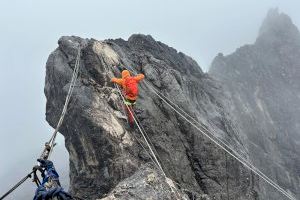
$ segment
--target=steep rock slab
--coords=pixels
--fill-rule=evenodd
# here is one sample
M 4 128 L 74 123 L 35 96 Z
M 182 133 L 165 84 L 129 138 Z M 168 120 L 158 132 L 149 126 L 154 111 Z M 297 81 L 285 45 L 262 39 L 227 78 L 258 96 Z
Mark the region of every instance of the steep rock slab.
M 162 176 L 154 170 L 153 171 L 153 166 L 141 166 L 140 169 L 131 176 L 120 182 L 107 197 L 100 199 L 103 200 L 115 200 L 138 199 L 144 199 L 161 200 L 159 199 L 172 200 L 178 198 L 185 200 L 189 199 L 188 195 L 180 192 L 180 190 L 176 189 L 176 186 L 171 189 L 171 185 L 167 184 L 163 176 Z M 196 199 L 204 198 L 209 199 L 202 195 L 192 194 L 195 200 Z
M 65 136 L 66 146 L 70 155 L 70 188 L 71 192 L 86 199 L 94 199 L 99 198 L 110 192 L 122 181 L 128 181 L 135 179 L 135 175 L 145 163 L 151 162 L 149 156 L 138 143 L 143 141 L 138 131 L 129 129 L 123 112 L 122 103 L 117 91 L 110 82 L 110 78 L 114 74 L 120 76 L 120 71 L 112 66 L 119 65 L 131 66 L 136 72 L 144 73 L 151 85 L 167 96 L 198 120 L 204 123 L 206 127 L 247 157 L 247 153 L 229 115 L 223 107 L 231 105 L 217 85 L 204 73 L 193 59 L 160 42 L 155 41 L 151 36 L 133 35 L 127 41 L 120 39 L 115 40 L 99 41 L 92 39 L 83 39 L 76 37 L 62 37 L 59 41 L 59 46 L 49 57 L 47 64 L 45 92 L 47 98 L 46 117 L 51 126 L 55 126 L 65 98 L 74 65 L 77 45 L 81 43 L 82 51 L 80 73 L 68 111 L 66 118 L 60 131 Z M 143 82 L 140 87 L 140 97 L 136 106 L 139 118 L 159 156 L 160 161 L 168 177 L 177 182 L 181 190 L 186 192 L 191 199 L 193 195 L 207 194 L 213 199 L 257 199 L 255 177 L 239 163 L 229 157 L 176 114 L 151 91 Z M 163 186 L 158 193 L 165 193 Z M 138 187 L 135 192 L 139 194 Z

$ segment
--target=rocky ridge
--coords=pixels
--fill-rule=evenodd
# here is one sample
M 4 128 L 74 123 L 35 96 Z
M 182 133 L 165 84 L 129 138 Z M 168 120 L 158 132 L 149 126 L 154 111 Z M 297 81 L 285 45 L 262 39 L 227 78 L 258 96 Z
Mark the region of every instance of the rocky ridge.
M 257 167 L 284 188 L 295 195 L 300 199 L 300 133 L 299 129 L 300 125 L 299 121 L 300 117 L 300 84 L 299 80 L 300 74 L 300 34 L 297 28 L 289 17 L 275 9 L 269 10 L 269 12 L 260 29 L 258 37 L 254 44 L 244 46 L 236 50 L 233 54 L 226 56 L 219 54 L 215 59 L 212 64 L 209 74 L 216 79 L 222 84 L 225 91 L 232 100 L 233 104 L 230 111 L 236 124 L 238 125 L 241 138 L 246 138 L 245 143 L 249 152 L 250 158 Z M 265 197 L 263 199 L 280 199 L 284 198 L 272 189 L 266 189 L 261 191 Z
M 145 74 L 147 80 L 154 87 L 168 97 L 202 123 L 219 138 L 225 141 L 247 158 L 248 153 L 229 112 L 225 109 L 233 104 L 216 82 L 203 72 L 196 62 L 191 58 L 160 42 L 156 41 L 149 35 L 132 35 L 127 41 L 121 39 L 100 41 L 66 36 L 60 38 L 58 48 L 51 53 L 47 62 L 46 71 L 45 93 L 47 98 L 46 113 L 46 118 L 50 125 L 55 125 L 62 108 L 73 70 L 78 44 L 82 46 L 80 73 L 69 107 L 68 113 L 60 131 L 64 135 L 66 147 L 70 155 L 70 191 L 77 196 L 88 199 L 174 199 L 174 195 L 157 170 L 151 163 L 150 157 L 140 145 L 143 141 L 138 131 L 128 127 L 122 106 L 122 102 L 115 87 L 110 81 L 110 77 L 120 75 L 119 69 L 112 66 L 131 66 L 136 72 Z M 188 199 L 259 199 L 258 179 L 240 164 L 219 149 L 167 106 L 149 88 L 146 84 L 142 83 L 140 87 L 140 97 L 136 106 L 137 116 L 148 135 L 167 175 L 173 182 L 182 197 Z

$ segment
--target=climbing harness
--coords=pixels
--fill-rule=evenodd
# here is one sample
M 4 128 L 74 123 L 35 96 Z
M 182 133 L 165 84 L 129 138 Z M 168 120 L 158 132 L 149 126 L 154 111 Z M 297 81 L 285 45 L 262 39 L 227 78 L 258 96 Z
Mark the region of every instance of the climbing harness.
M 150 88 L 153 93 L 157 96 L 173 110 L 180 116 L 184 119 L 201 133 L 226 152 L 242 164 L 247 168 L 265 181 L 289 199 L 293 200 L 297 200 L 295 198 L 267 176 L 248 161 L 242 156 L 223 141 L 215 136 L 215 135 L 208 130 L 204 125 L 200 123 L 172 101 L 166 97 L 160 92 L 155 89 L 147 80 L 144 80 L 145 84 Z M 131 67 L 131 70 L 127 69 L 128 70 L 132 72 L 130 73 L 134 73 L 134 71 Z M 197 124 L 201 126 L 197 126 L 197 125 Z M 190 118 L 191 120 L 187 119 Z
M 81 51 L 81 47 L 79 45 L 77 52 L 77 54 L 75 64 L 73 71 L 72 78 L 71 80 L 69 89 L 67 94 L 62 112 L 58 122 L 56 128 L 53 133 L 52 136 L 49 141 L 45 143 L 45 146 L 40 158 L 41 159 L 45 160 L 49 158 L 51 154 L 56 143 L 55 142 L 57 134 L 62 124 L 67 111 L 68 106 L 73 92 L 78 75 L 80 64 Z M 39 168 L 35 167 L 29 174 L 22 179 L 7 192 L 2 196 L 1 195 L 0 200 L 2 200 L 11 193 L 22 184 L 29 178 L 31 178 L 33 174 L 33 183 L 34 181 L 38 187 L 41 183 L 36 173 Z
M 134 122 L 132 114 L 133 112 L 133 107 L 136 103 L 136 101 L 128 100 L 130 99 L 125 99 L 124 104 L 124 109 L 127 114 L 128 125 L 129 123 L 130 127 L 134 128 L 132 127 L 134 127 Z
M 130 106 L 132 106 L 136 104 L 136 101 L 131 100 L 127 99 L 126 98 L 124 104 Z

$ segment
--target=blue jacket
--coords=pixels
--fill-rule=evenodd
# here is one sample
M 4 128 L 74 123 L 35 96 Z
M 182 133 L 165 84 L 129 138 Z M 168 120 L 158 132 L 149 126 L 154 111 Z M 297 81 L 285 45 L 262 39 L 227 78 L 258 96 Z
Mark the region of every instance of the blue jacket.
M 71 195 L 64 191 L 60 184 L 59 180 L 59 176 L 54 166 L 52 161 L 48 160 L 37 159 L 39 163 L 40 161 L 40 166 L 47 172 L 42 174 L 43 179 L 41 184 L 36 190 L 33 200 L 50 200 L 55 197 L 60 197 L 60 199 L 65 200 L 70 200 L 72 199 Z M 51 185 L 51 187 L 48 186 Z

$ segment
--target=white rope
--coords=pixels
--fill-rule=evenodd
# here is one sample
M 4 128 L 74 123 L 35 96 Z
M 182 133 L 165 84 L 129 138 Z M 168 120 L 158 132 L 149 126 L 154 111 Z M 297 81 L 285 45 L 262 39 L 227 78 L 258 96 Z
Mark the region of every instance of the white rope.
M 166 176 L 166 175 L 161 165 L 152 149 L 148 141 L 145 136 L 143 131 L 138 122 L 136 118 L 129 107 L 126 103 L 125 99 L 118 85 L 114 84 L 118 91 L 118 92 L 120 95 L 124 104 L 125 105 L 132 116 L 138 128 L 141 133 L 144 140 L 145 140 L 146 144 L 149 148 L 153 157 L 155 160 L 154 164 L 156 164 L 159 168 L 164 176 L 165 178 Z M 106 71 L 108 71 L 108 69 L 107 68 L 104 64 Z
M 205 136 L 215 143 L 218 146 L 230 155 L 241 163 L 247 168 L 251 171 L 253 172 L 264 180 L 280 192 L 289 199 L 293 200 L 297 200 L 295 198 L 276 183 L 262 172 L 249 162 L 242 157 L 239 153 L 234 150 L 229 146 L 213 134 L 196 120 L 188 114 L 182 109 L 177 105 L 162 94 L 159 92 L 160 94 L 145 80 L 146 85 L 152 90 L 154 94 L 155 94 L 162 100 L 172 109 L 183 118 L 193 126 Z M 197 124 L 192 122 L 184 116 L 181 112 L 185 113 L 188 116 Z M 169 103 L 165 100 L 166 99 L 174 105 L 182 111 L 180 112 L 176 109 Z M 199 125 L 206 131 L 211 135 L 209 135 L 199 128 L 196 124 Z M 227 150 L 224 146 L 225 146 L 230 150 Z M 214 140 L 215 137 L 218 141 Z M 135 71 L 131 70 L 129 71 L 133 72 Z M 231 150 L 232 152 L 228 151 Z M 225 145 L 223 146 L 221 144 Z M 163 96 L 164 98 L 161 97 Z
M 175 186 L 174 188 L 171 184 L 172 180 L 166 176 L 166 174 L 163 169 L 154 152 L 145 135 L 143 131 L 144 130 L 139 124 L 137 119 L 132 111 L 126 103 L 125 99 L 118 85 L 116 84 L 114 84 L 118 91 L 123 101 L 124 105 L 125 105 L 132 116 L 142 136 L 152 155 L 153 159 L 150 157 L 152 161 L 159 169 L 163 175 L 168 185 L 173 193 L 175 194 L 176 198 L 176 199 L 180 199 L 180 195 Z M 105 65 L 106 64 L 102 63 L 104 66 L 106 71 L 109 72 L 109 71 Z M 146 149 L 139 143 L 149 155 L 150 155 Z M 98 57 L 101 62 L 102 60 Z M 137 141 L 139 142 L 138 139 Z M 175 189 L 176 191 L 173 190 Z
M 150 138 L 148 134 L 142 125 L 140 125 L 142 130 L 144 133 L 148 141 L 151 146 L 152 147 L 153 147 L 154 152 L 158 158 L 158 160 L 161 160 L 160 156 L 159 155 L 159 154 L 155 148 L 154 144 L 152 143 Z M 141 124 L 140 120 L 139 120 L 137 115 L 133 109 L 132 109 L 134 116 L 135 116 L 138 123 Z M 164 169 L 163 165 L 162 166 Z
M 137 141 L 150 157 L 150 158 L 159 170 L 163 169 L 162 168 L 158 161 L 157 163 L 156 161 L 154 161 L 157 160 L 156 157 L 151 156 L 151 155 L 146 149 L 135 136 L 134 136 Z M 114 83 L 115 88 L 117 88 L 118 92 L 120 95 L 124 104 L 130 112 L 131 115 L 131 108 L 130 110 L 127 104 L 125 104 L 125 99 L 120 89 L 116 83 Z M 99 61 L 101 62 L 104 67 L 107 74 L 110 79 L 113 76 L 111 75 L 110 77 L 109 72 L 110 72 L 107 67 L 103 61 L 103 59 L 98 56 Z M 141 128 L 138 124 L 138 119 L 136 118 L 132 115 L 133 116 L 136 123 L 138 127 L 142 129 L 143 130 L 144 130 L 142 126 Z M 147 140 L 145 140 L 147 145 L 149 144 Z M 164 175 L 165 175 L 164 171 L 162 171 Z M 126 112 L 125 109 L 124 112 Z M 152 159 L 156 159 L 154 160 Z
M 78 75 L 80 65 L 81 49 L 82 48 L 78 47 L 76 59 L 74 68 L 72 76 L 70 83 L 69 89 L 66 97 L 63 109 L 56 127 L 53 133 L 51 138 L 48 143 L 49 147 L 50 145 L 50 150 L 48 156 L 47 154 L 47 159 L 49 158 L 53 150 L 53 148 L 55 144 L 56 137 L 62 124 L 67 111 L 68 105 L 72 95 L 74 88 Z M 43 157 L 44 151 L 41 157 Z
M 124 97 L 119 87 L 117 86 L 118 91 L 121 96 L 124 103 L 130 113 L 131 116 L 132 114 L 133 119 L 142 135 L 142 136 L 144 139 L 152 155 L 155 160 L 155 161 L 159 167 L 159 168 L 162 172 L 165 177 L 166 177 L 166 175 L 158 160 L 151 147 L 142 130 L 136 119 L 128 105 L 125 104 L 125 102 L 126 102 Z
M 163 169 L 162 168 L 154 159 L 153 157 L 144 146 L 138 139 L 134 134 L 133 135 L 136 140 L 149 156 L 152 161 L 158 169 L 159 170 Z M 110 75 L 109 72 L 110 72 L 107 67 L 103 61 L 104 60 L 97 55 L 97 57 L 101 63 L 104 67 L 107 74 L 110 79 L 111 77 L 112 79 L 113 75 Z M 115 88 L 117 88 L 120 95 L 125 106 L 126 105 L 127 107 L 128 110 L 128 105 L 127 105 L 125 104 L 125 100 L 122 93 L 120 89 L 116 83 L 114 83 Z M 125 108 L 124 111 L 125 112 L 126 112 Z M 144 130 L 142 126 L 141 128 Z M 137 120 L 138 122 L 138 119 Z
M 221 140 L 215 136 L 213 135 L 215 134 L 210 133 L 208 129 L 202 125 L 196 120 L 184 111 L 178 106 L 176 104 L 166 97 L 162 95 L 165 98 L 174 105 L 176 105 L 182 111 L 192 119 L 193 119 L 193 121 L 200 125 L 205 130 L 213 136 L 222 144 L 232 151 L 233 153 L 230 152 L 221 145 L 216 143 L 219 143 L 215 141 L 213 142 L 216 144 L 228 153 L 235 158 L 245 166 L 252 171 L 257 175 L 264 179 L 264 180 L 287 197 L 290 199 L 296 199 L 287 192 L 271 179 L 262 172 L 252 164 L 244 158 L 237 152 Z M 206 136 L 213 141 L 213 139 L 201 130 L 200 129 L 199 127 L 194 124 L 180 113 L 171 105 L 164 99 L 150 86 L 153 92 L 161 99 L 170 107 L 175 111 L 182 117 L 196 128 L 196 126 L 198 130 Z M 237 155 L 232 155 L 234 154 L 232 153 L 236 154 Z
M 152 155 L 156 163 L 163 175 L 166 181 L 166 182 L 170 188 L 173 193 L 175 194 L 177 199 L 180 199 L 180 195 L 178 191 L 174 191 L 175 188 L 176 190 L 176 187 L 171 185 L 173 182 L 171 179 L 166 176 L 166 174 L 163 169 L 155 154 L 146 137 L 145 136 L 144 132 L 143 132 L 141 127 L 138 122 L 136 118 L 127 104 L 125 104 L 125 99 L 120 89 L 117 85 L 114 86 L 116 86 L 121 97 L 129 112 L 132 116 L 134 120 L 134 121 L 138 128 Z

